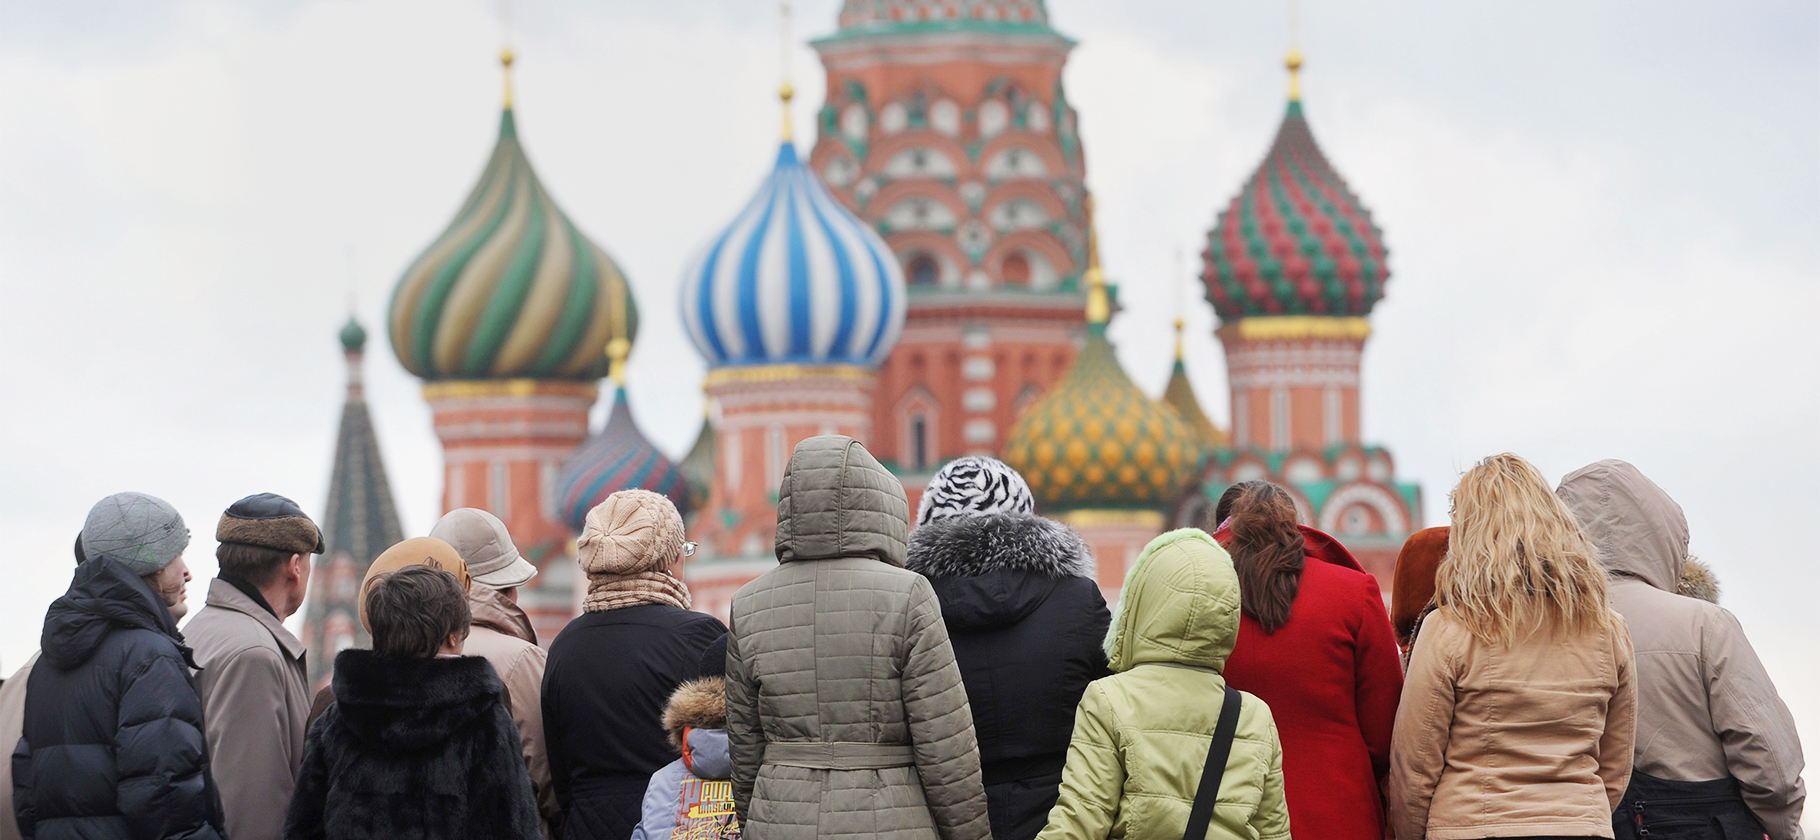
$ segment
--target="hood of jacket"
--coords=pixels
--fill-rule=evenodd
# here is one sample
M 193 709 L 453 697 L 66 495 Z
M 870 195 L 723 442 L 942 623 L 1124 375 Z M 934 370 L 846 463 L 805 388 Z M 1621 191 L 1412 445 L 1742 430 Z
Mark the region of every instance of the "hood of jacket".
M 449 657 L 419 658 L 382 657 L 369 650 L 348 649 L 336 656 L 332 686 L 340 720 L 357 739 L 381 752 L 396 755 L 412 753 L 439 746 L 487 715 L 499 701 L 504 688 L 492 668 L 482 657 Z
M 1105 646 L 1112 672 L 1123 672 L 1144 663 L 1172 663 L 1221 670 L 1233 649 L 1240 623 L 1239 581 L 1227 551 L 1200 529 L 1186 528 L 1166 533 L 1149 542 L 1129 571 Z
M 687 768 L 695 776 L 702 779 L 723 780 L 731 777 L 731 764 L 728 735 L 724 728 L 708 729 L 691 729 L 687 732 L 682 750 Z
M 1628 462 L 1607 459 L 1582 468 L 1565 477 L 1557 491 L 1594 544 L 1609 573 L 1638 579 L 1667 592 L 1677 591 L 1688 554 L 1689 528 L 1682 508 L 1659 487 Z
M 1028 514 L 996 513 L 964 516 L 930 522 L 911 531 L 906 568 L 928 577 L 942 605 L 943 618 L 951 628 L 982 630 L 1014 624 L 1036 610 L 1051 595 L 1057 581 L 1071 577 L 1094 577 L 1094 561 L 1086 542 L 1065 524 Z
M 729 778 L 731 769 L 727 735 L 726 682 L 723 677 L 705 677 L 680 684 L 665 704 L 662 721 L 672 744 L 678 749 L 691 773 L 700 778 L 715 779 Z
M 469 603 L 473 625 L 492 629 L 501 633 L 537 645 L 536 634 L 527 614 L 501 591 L 475 582 L 469 592 Z
M 68 591 L 49 606 L 41 638 L 42 658 L 61 672 L 76 668 L 88 660 L 111 633 L 123 629 L 144 629 L 172 637 L 189 666 L 195 667 L 169 610 L 149 584 L 118 561 L 105 556 L 96 556 L 78 566 Z
M 826 435 L 807 438 L 795 447 L 780 484 L 774 552 L 780 562 L 867 557 L 899 567 L 905 566 L 908 528 L 908 505 L 901 481 L 884 468 L 856 439 L 839 435 Z

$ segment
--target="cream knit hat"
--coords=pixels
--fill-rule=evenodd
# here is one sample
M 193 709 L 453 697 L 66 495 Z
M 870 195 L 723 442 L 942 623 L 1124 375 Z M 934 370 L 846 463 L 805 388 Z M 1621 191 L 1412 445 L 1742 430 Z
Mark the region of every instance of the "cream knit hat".
M 683 522 L 674 504 L 662 494 L 633 488 L 614 493 L 587 514 L 583 531 L 578 543 L 578 561 L 582 569 L 591 574 L 623 575 L 644 572 L 667 572 L 680 554 L 684 540 Z

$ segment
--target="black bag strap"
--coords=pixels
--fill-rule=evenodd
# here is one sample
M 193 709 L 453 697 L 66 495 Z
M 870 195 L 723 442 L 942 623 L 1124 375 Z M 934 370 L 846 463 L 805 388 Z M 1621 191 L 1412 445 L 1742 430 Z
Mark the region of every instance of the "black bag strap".
M 1241 702 L 1241 694 L 1228 685 L 1225 689 L 1222 707 L 1211 743 L 1202 776 L 1193 802 L 1183 840 L 1204 840 L 1214 809 L 1225 769 L 1235 736 Z

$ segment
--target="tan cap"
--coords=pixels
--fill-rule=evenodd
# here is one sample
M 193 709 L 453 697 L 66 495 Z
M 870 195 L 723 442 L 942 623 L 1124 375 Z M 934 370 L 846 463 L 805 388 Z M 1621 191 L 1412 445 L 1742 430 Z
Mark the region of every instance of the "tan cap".
M 439 520 L 430 532 L 430 536 L 444 541 L 451 545 L 462 558 L 475 582 L 494 589 L 512 588 L 526 583 L 538 573 L 537 568 L 521 556 L 503 522 L 490 512 L 474 508 L 461 508 L 449 512 Z
M 445 541 L 428 537 L 406 539 L 383 552 L 370 566 L 362 582 L 358 610 L 362 625 L 371 633 L 371 627 L 366 613 L 365 600 L 368 589 L 376 578 L 405 567 L 415 565 L 428 565 L 454 574 L 465 593 L 471 589 L 471 578 L 466 565 L 457 551 Z

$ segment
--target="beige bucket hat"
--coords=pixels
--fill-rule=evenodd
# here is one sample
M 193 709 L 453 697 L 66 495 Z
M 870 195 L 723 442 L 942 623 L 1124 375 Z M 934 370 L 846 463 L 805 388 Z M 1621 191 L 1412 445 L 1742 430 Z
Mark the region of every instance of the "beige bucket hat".
M 538 572 L 537 568 L 521 556 L 503 522 L 488 511 L 474 508 L 461 508 L 449 512 L 439 520 L 430 532 L 430 536 L 450 544 L 463 559 L 474 582 L 495 589 L 504 589 L 519 586 L 531 580 Z

